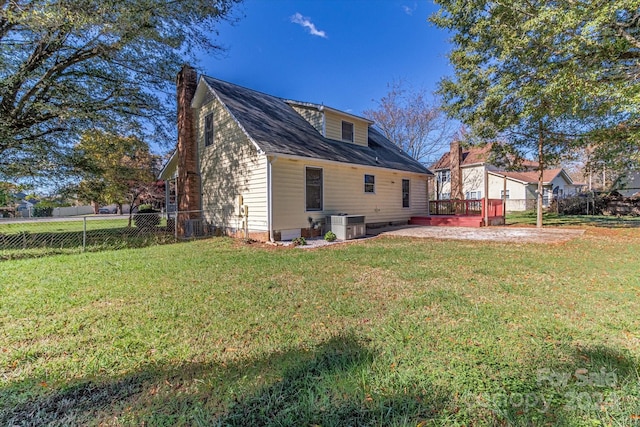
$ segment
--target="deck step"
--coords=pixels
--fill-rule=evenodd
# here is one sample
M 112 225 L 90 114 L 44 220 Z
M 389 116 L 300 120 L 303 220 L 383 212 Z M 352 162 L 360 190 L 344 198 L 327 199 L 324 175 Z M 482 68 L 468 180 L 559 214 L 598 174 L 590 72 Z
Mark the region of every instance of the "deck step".
M 482 217 L 464 216 L 456 216 L 440 215 L 442 216 L 420 217 L 411 217 L 409 224 L 415 225 L 434 226 L 449 226 L 472 227 L 480 227 L 483 225 L 483 221 Z

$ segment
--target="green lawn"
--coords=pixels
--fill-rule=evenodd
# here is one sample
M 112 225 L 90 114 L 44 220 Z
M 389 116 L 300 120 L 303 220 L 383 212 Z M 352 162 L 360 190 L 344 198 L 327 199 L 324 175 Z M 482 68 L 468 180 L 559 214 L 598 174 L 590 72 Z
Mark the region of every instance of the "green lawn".
M 591 229 L 581 238 L 562 244 L 509 244 L 382 238 L 310 251 L 247 245 L 225 238 L 153 247 L 0 262 L 0 425 L 83 424 L 124 425 L 382 425 L 514 425 L 637 426 L 640 422 L 640 276 L 640 228 Z

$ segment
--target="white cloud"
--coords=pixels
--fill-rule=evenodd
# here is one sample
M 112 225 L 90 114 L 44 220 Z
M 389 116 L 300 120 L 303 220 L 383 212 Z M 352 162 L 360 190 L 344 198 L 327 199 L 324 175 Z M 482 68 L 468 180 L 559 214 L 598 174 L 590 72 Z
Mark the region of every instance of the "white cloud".
M 418 4 L 414 3 L 413 7 L 407 6 L 408 5 L 403 5 L 402 8 L 405 14 L 409 15 L 409 16 L 413 15 L 413 12 L 417 9 L 417 5 Z
M 310 18 L 304 16 L 299 13 L 295 13 L 291 18 L 291 22 L 301 25 L 303 27 L 308 29 L 311 35 L 318 36 L 318 37 L 327 38 L 326 32 L 322 30 L 318 30 L 315 25 L 315 24 L 311 22 Z

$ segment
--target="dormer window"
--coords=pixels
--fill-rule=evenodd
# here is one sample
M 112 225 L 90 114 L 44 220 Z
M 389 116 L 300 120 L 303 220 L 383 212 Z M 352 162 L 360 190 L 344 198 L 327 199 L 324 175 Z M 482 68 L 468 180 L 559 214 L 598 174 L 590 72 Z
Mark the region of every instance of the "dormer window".
M 345 141 L 350 142 L 354 142 L 354 124 L 350 122 L 344 121 L 342 121 L 342 140 Z

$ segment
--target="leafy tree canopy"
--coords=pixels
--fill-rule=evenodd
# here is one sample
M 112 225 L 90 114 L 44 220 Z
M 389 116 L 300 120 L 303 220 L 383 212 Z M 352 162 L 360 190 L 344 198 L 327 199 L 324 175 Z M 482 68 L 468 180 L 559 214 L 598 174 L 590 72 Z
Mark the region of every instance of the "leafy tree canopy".
M 569 149 L 593 143 L 617 148 L 618 155 L 627 154 L 622 147 L 631 144 L 636 147 L 640 130 L 640 82 L 639 78 L 640 40 L 640 2 L 636 0 L 574 0 L 514 2 L 502 2 L 486 0 L 436 0 L 441 10 L 430 19 L 438 26 L 451 32 L 453 48 L 450 57 L 455 74 L 441 82 L 440 90 L 449 113 L 471 127 L 474 133 L 486 139 L 500 137 L 508 142 L 514 149 L 537 154 L 540 170 L 557 161 L 559 155 Z
M 73 156 L 76 173 L 81 179 L 78 185 L 71 190 L 82 200 L 99 204 L 109 204 L 114 203 L 120 205 L 128 202 L 132 208 L 149 189 L 154 187 L 156 182 L 155 175 L 160 163 L 159 157 L 150 153 L 149 146 L 143 141 L 134 137 L 120 137 L 98 131 L 91 131 L 83 134 L 79 143 L 74 147 Z
M 175 105 L 172 84 L 176 72 L 183 62 L 194 61 L 194 53 L 199 50 L 214 51 L 218 49 L 209 38 L 219 21 L 229 18 L 233 7 L 239 0 L 183 0 L 179 1 L 135 0 L 131 1 L 109 0 L 94 1 L 84 0 L 0 0 L 0 176 L 17 178 L 42 173 L 60 171 L 65 155 L 81 133 L 88 129 L 102 129 L 113 133 L 151 136 L 156 140 L 168 139 L 173 131 Z

